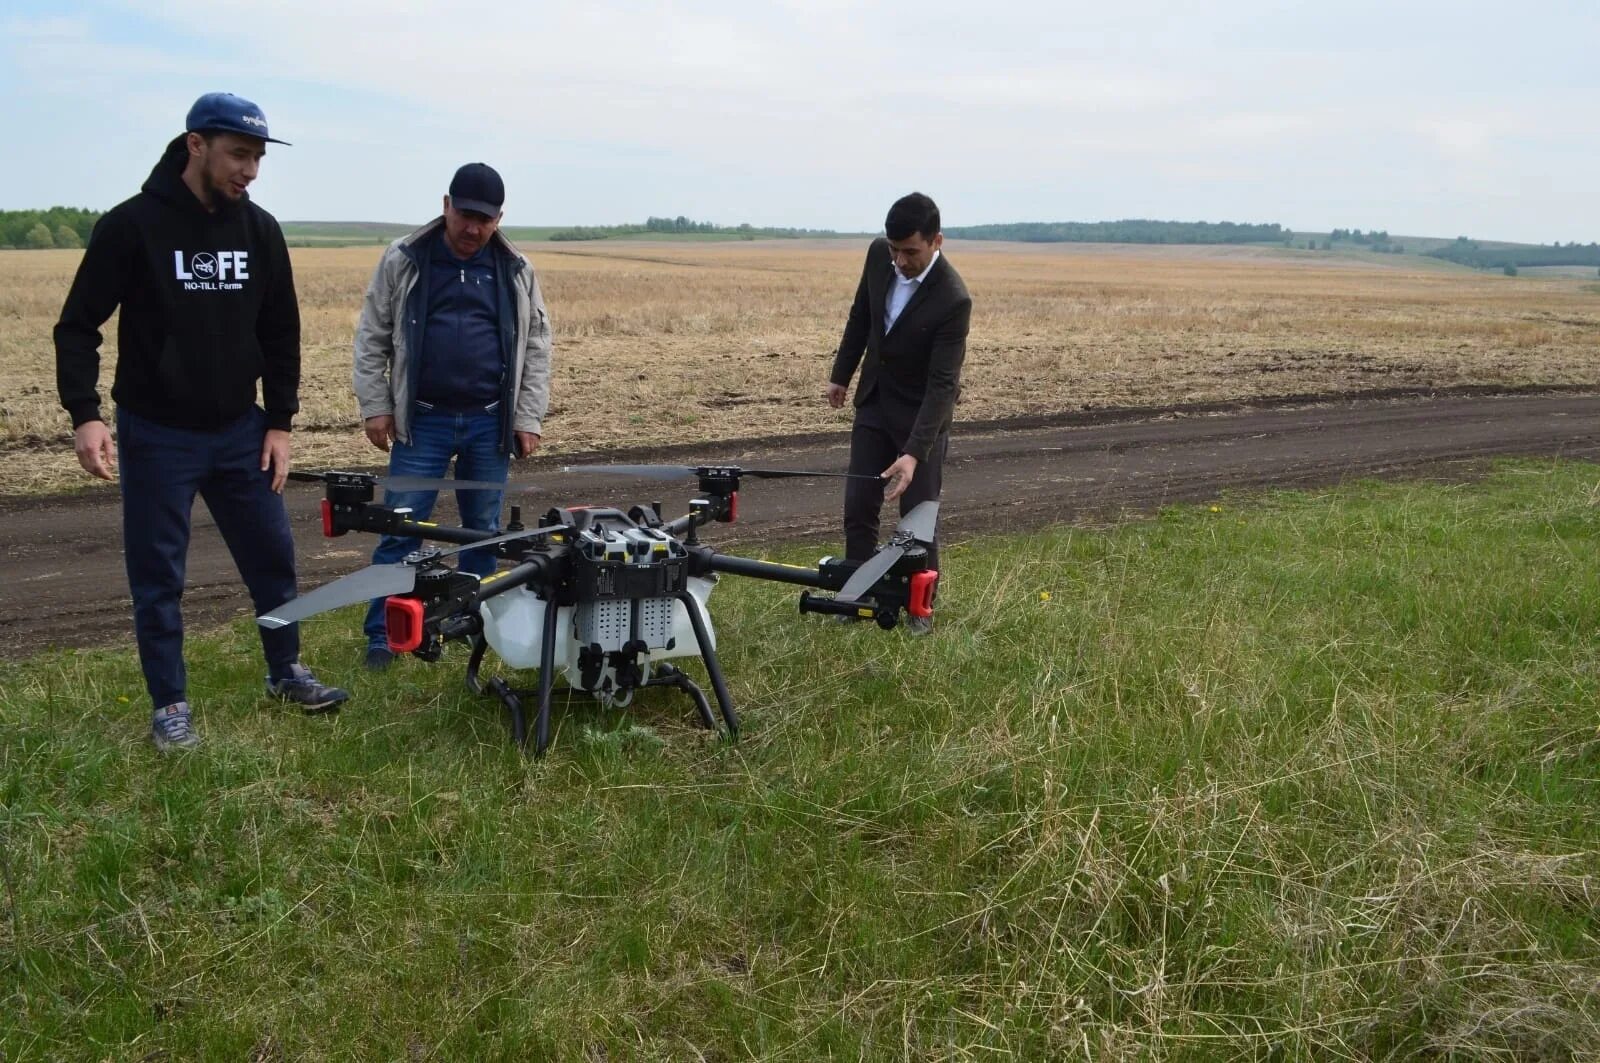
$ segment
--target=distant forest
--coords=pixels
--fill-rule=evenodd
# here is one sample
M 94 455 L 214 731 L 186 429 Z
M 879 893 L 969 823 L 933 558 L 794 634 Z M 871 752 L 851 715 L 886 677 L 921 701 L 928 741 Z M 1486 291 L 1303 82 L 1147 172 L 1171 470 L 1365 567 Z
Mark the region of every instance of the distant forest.
M 792 228 L 754 227 L 746 223 L 735 226 L 720 226 L 713 222 L 694 221 L 681 215 L 675 218 L 649 217 L 642 225 L 630 224 L 611 226 L 577 226 L 557 230 L 548 236 L 550 241 L 575 241 L 594 240 L 651 234 L 736 236 L 744 239 L 777 238 L 831 237 L 839 235 L 836 231 Z
M 78 208 L 52 207 L 45 210 L 0 211 L 0 248 L 80 248 L 85 244 L 101 212 Z
M 1510 272 L 1520 267 L 1551 266 L 1600 266 L 1600 244 L 1594 243 L 1583 245 L 1574 242 L 1563 246 L 1558 243 L 1551 245 L 1485 246 L 1462 235 L 1452 243 L 1429 252 L 1430 256 L 1477 268 L 1492 269 L 1499 268 Z
M 1469 267 L 1514 273 L 1520 268 L 1547 266 L 1600 267 L 1600 242 L 1535 245 L 1476 241 L 1464 236 L 1428 251 L 1414 245 L 1409 249 L 1385 230 L 1334 229 L 1326 236 L 1293 232 L 1277 224 L 1187 222 L 1130 219 L 1104 222 L 1012 223 L 946 228 L 945 235 L 956 238 L 1039 243 L 1078 242 L 1141 244 L 1279 244 L 1316 250 L 1332 250 L 1341 243 L 1371 252 L 1398 254 L 1409 250 Z M 843 234 L 834 230 L 740 225 L 726 226 L 680 217 L 648 217 L 644 223 L 606 226 L 580 226 L 525 232 L 523 238 L 559 241 L 583 241 L 645 236 L 726 239 L 820 238 L 868 234 Z M 58 206 L 40 210 L 0 211 L 0 249 L 81 248 L 103 212 Z M 355 243 L 390 239 L 388 232 L 370 233 L 366 229 L 408 231 L 408 226 L 387 226 L 364 223 L 298 223 L 318 229 L 319 242 L 346 234 Z
M 945 235 L 955 238 L 1045 243 L 1076 242 L 1154 244 L 1225 244 L 1282 243 L 1290 239 L 1291 233 L 1278 224 L 1256 224 L 1162 221 L 1142 219 L 1128 219 L 1108 222 L 1011 223 L 945 228 Z

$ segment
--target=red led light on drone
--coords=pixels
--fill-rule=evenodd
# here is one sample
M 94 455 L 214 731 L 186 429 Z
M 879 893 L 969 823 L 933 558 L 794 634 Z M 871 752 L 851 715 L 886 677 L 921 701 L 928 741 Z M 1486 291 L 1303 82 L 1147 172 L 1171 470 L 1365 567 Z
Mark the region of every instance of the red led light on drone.
M 933 613 L 933 599 L 939 574 L 937 570 L 930 569 L 914 573 L 909 580 L 909 600 L 907 606 L 907 613 L 913 617 L 926 618 L 931 617 Z
M 420 599 L 397 596 L 387 598 L 385 605 L 385 619 L 389 649 L 395 653 L 407 653 L 418 649 L 422 645 L 424 628 L 424 607 Z

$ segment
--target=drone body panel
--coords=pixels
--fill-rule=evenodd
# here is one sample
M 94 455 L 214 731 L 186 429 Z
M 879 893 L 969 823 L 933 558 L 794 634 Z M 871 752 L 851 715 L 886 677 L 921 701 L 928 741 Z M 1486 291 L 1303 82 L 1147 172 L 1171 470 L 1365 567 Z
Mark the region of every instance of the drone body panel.
M 486 599 L 480 604 L 484 636 L 491 649 L 511 668 L 536 670 L 540 665 L 542 629 L 549 603 L 529 588 L 523 587 Z M 575 633 L 578 606 L 565 605 L 558 608 L 554 666 L 575 689 L 596 689 L 613 675 L 608 665 L 593 688 L 585 684 L 579 669 L 580 643 Z M 684 602 L 673 600 L 670 636 L 660 646 L 652 645 L 644 658 L 651 662 L 701 654 Z M 692 576 L 687 580 L 689 594 L 696 601 L 714 651 L 717 637 L 706 605 L 717 578 L 713 575 L 706 577 Z

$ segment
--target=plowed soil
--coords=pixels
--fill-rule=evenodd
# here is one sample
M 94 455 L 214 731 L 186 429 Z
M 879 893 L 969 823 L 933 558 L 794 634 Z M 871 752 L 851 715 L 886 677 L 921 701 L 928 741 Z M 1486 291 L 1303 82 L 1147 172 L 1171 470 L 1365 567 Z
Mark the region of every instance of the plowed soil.
M 1525 393 L 1370 394 L 1235 404 L 1093 411 L 958 425 L 947 470 L 940 529 L 944 541 L 1070 522 L 1106 522 L 1153 511 L 1166 504 L 1207 500 L 1233 490 L 1334 484 L 1352 478 L 1404 476 L 1470 480 L 1496 455 L 1547 455 L 1600 461 L 1600 394 L 1549 390 Z M 116 490 L 100 488 L 66 496 L 0 498 L 0 657 L 18 659 L 51 648 L 132 644 L 131 612 L 122 560 L 120 510 Z M 840 489 L 836 480 L 745 481 L 738 525 L 714 525 L 703 537 L 720 548 L 757 557 L 771 543 L 807 540 L 837 550 Z M 646 483 L 559 469 L 585 456 L 571 453 L 522 463 L 514 475 L 535 485 L 519 499 L 530 516 L 554 505 L 635 503 L 661 499 L 669 516 L 681 512 L 694 485 Z M 838 433 L 739 440 L 709 448 L 605 452 L 603 461 L 735 462 L 744 466 L 840 470 L 846 465 L 848 436 Z M 196 508 L 185 601 L 186 625 L 192 632 L 246 614 L 250 603 L 204 505 Z M 363 565 L 375 541 L 369 537 L 322 538 L 316 485 L 295 485 L 286 494 L 298 542 L 301 585 L 307 589 Z M 450 520 L 454 506 L 441 502 L 440 518 Z

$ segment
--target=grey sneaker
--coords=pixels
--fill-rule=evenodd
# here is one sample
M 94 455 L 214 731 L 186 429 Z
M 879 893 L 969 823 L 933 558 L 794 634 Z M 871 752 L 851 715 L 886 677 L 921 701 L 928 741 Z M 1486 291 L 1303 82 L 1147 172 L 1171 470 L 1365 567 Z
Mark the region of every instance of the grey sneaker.
M 199 745 L 200 739 L 191 726 L 191 710 L 185 700 L 154 710 L 152 717 L 151 737 L 158 752 L 166 752 L 172 748 L 191 749 Z
M 924 636 L 931 635 L 933 631 L 933 621 L 932 617 L 907 616 L 905 623 L 907 633 L 914 636 Z
M 267 688 L 269 693 L 284 701 L 300 705 L 306 714 L 318 714 L 338 711 L 339 706 L 350 697 L 347 691 L 321 683 L 307 667 L 297 661 L 290 666 L 290 675 L 280 679 L 267 678 Z

